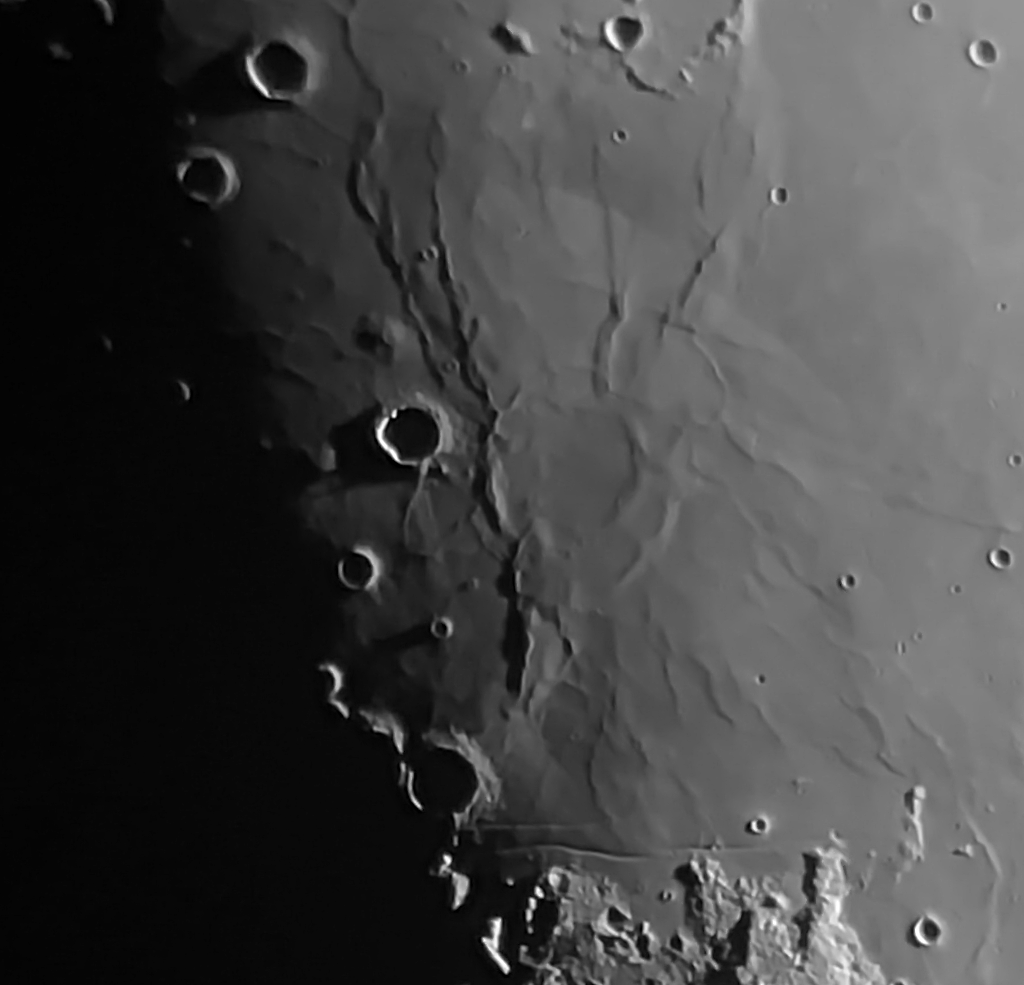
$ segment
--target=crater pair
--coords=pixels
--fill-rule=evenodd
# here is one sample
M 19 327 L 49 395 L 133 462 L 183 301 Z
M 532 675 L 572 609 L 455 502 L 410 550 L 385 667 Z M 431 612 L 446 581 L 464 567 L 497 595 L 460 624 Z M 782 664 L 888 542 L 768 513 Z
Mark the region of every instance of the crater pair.
M 322 60 L 315 48 L 302 36 L 285 35 L 251 45 L 241 55 L 239 67 L 240 74 L 246 86 L 263 100 L 280 104 L 300 104 L 319 88 L 323 73 Z M 189 198 L 210 208 L 220 208 L 236 198 L 241 185 L 237 167 L 225 153 L 210 147 L 195 147 L 188 151 L 178 165 L 176 171 L 179 184 Z

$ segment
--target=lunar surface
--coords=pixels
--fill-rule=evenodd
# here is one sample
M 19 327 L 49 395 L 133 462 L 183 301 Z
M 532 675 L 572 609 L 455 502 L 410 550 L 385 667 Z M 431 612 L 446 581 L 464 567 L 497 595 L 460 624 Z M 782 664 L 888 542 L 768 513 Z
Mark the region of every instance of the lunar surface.
M 265 366 L 258 397 L 265 446 L 302 455 L 317 474 L 294 499 L 293 519 L 337 599 L 317 673 L 341 725 L 378 731 L 393 743 L 399 781 L 415 808 L 450 823 L 451 841 L 434 868 L 498 979 L 554 985 L 1016 985 L 1024 968 L 1024 136 L 1024 6 L 1014 0 L 561 0 L 166 1 L 163 75 L 190 107 L 169 173 L 217 249 L 238 313 L 223 332 L 256 345 Z

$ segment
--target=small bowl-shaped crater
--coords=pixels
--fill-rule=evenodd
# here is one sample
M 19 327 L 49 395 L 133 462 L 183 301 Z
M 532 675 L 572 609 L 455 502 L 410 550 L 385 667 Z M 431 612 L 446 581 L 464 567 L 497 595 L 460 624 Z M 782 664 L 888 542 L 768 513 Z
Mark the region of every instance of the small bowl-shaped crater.
M 1024 454 L 1018 452 L 1014 452 L 1007 456 L 1007 463 L 1010 468 L 1018 469 L 1024 465 Z
M 438 640 L 446 640 L 451 638 L 454 634 L 454 623 L 452 619 L 446 616 L 437 616 L 431 620 L 430 627 L 430 632 L 432 637 Z
M 1006 571 L 1013 567 L 1014 563 L 1014 556 L 1010 548 L 1003 546 L 999 546 L 990 550 L 988 554 L 988 561 L 991 567 L 1000 571 Z
M 378 555 L 368 547 L 357 546 L 345 553 L 338 562 L 337 570 L 339 580 L 344 587 L 351 591 L 365 591 L 374 587 L 379 581 L 382 574 L 382 564 Z
M 850 591 L 857 587 L 858 581 L 857 575 L 853 572 L 844 572 L 837 580 L 838 587 L 844 591 Z
M 412 791 L 424 810 L 437 815 L 449 815 L 461 813 L 471 804 L 478 788 L 477 776 L 473 765 L 457 751 L 445 748 L 430 747 L 417 756 L 412 765 Z
M 984 38 L 972 40 L 967 49 L 967 57 L 974 66 L 985 69 L 993 67 L 998 62 L 1000 55 L 998 47 L 992 40 Z
M 406 466 L 418 466 L 430 460 L 440 450 L 442 439 L 441 423 L 435 413 L 428 407 L 417 405 L 410 405 L 393 409 L 380 417 L 375 432 L 378 445 L 389 458 L 398 464 Z
M 176 173 L 179 185 L 188 197 L 195 201 L 214 209 L 221 207 L 236 198 L 240 188 L 240 179 L 235 164 L 227 155 L 217 149 L 201 147 L 191 149 L 177 166 Z
M 923 914 L 911 925 L 910 936 L 916 946 L 924 948 L 932 947 L 941 943 L 945 935 L 945 929 L 941 921 L 932 914 Z
M 783 186 L 776 186 L 771 189 L 769 193 L 769 201 L 774 205 L 785 205 L 789 200 L 789 190 Z
M 750 835 L 761 836 L 766 835 L 771 830 L 771 824 L 769 818 L 762 813 L 751 818 L 746 825 L 746 830 Z
M 915 23 L 922 24 L 926 24 L 932 22 L 935 17 L 935 10 L 932 4 L 928 2 L 915 2 L 910 9 L 910 16 Z
M 244 70 L 246 79 L 256 92 L 264 99 L 281 102 L 296 101 L 312 89 L 313 75 L 309 54 L 295 44 L 285 39 L 273 39 L 253 46 L 245 53 Z
M 646 31 L 644 22 L 642 18 L 634 15 L 625 14 L 610 18 L 604 22 L 602 33 L 605 43 L 614 50 L 620 53 L 626 53 L 638 47 L 644 39 Z

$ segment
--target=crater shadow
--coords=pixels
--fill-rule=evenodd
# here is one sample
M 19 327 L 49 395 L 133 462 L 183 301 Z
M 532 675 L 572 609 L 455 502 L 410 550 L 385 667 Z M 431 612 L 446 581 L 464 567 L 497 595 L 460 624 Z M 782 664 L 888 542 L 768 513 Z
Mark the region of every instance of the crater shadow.
M 227 51 L 216 56 L 204 64 L 188 79 L 179 85 L 179 93 L 183 109 L 198 115 L 213 117 L 227 116 L 251 112 L 283 112 L 294 111 L 295 107 L 289 102 L 270 100 L 264 97 L 249 84 L 242 69 L 245 55 L 251 44 L 250 39 L 245 39 Z
M 380 407 L 374 407 L 352 419 L 331 429 L 328 441 L 334 453 L 336 463 L 335 470 L 346 486 L 385 485 L 415 482 L 419 476 L 418 468 L 397 463 L 380 448 L 375 438 L 374 427 L 380 412 Z

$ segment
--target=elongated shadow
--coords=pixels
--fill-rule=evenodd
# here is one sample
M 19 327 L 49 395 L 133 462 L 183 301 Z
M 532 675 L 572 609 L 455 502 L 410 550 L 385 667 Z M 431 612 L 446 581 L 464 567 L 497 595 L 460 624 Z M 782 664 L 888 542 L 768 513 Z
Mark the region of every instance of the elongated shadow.
M 257 112 L 264 113 L 295 112 L 294 107 L 290 103 L 268 101 L 248 84 L 241 69 L 249 40 L 244 38 L 230 50 L 218 55 L 203 65 L 178 88 L 183 109 L 201 116 L 215 117 Z

